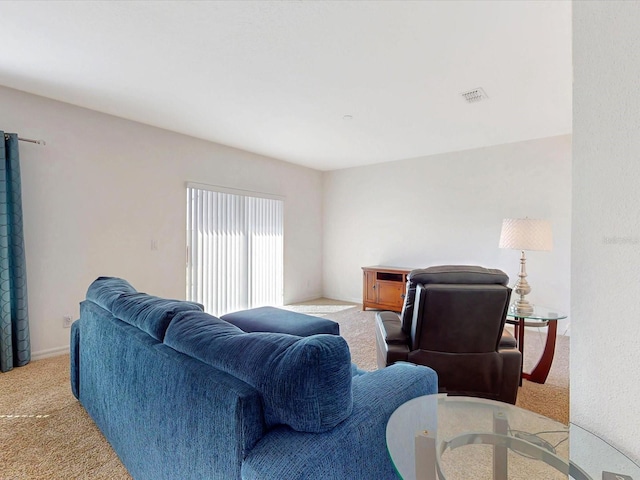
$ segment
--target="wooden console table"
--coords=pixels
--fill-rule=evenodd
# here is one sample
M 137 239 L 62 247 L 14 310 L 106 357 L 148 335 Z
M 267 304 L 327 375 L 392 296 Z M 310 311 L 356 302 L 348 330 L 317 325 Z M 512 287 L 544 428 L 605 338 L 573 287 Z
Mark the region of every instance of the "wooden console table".
M 363 311 L 366 307 L 399 312 L 401 312 L 403 306 L 406 288 L 407 276 L 412 269 L 408 268 L 380 266 L 373 266 L 369 267 L 362 267 L 363 273 Z

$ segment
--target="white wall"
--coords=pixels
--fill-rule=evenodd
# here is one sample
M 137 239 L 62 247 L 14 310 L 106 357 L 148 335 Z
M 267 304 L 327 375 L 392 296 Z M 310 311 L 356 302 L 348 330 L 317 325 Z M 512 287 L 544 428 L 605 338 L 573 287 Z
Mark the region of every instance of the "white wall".
M 572 277 L 572 311 L 575 321 L 572 325 L 571 352 L 571 421 L 602 435 L 640 462 L 640 337 L 637 332 L 640 319 L 640 122 L 640 97 L 637 92 L 640 72 L 640 3 L 634 2 L 573 2 L 574 91 Z
M 527 252 L 528 280 L 532 287 L 530 301 L 569 313 L 570 276 L 571 136 L 559 136 L 542 139 L 392 162 L 377 165 L 326 172 L 324 176 L 324 296 L 345 300 L 362 301 L 362 265 L 385 265 L 417 268 L 440 264 L 475 264 L 504 270 L 510 277 L 512 286 L 517 279 L 520 251 L 498 249 L 502 219 L 513 217 L 545 218 L 551 221 L 554 235 L 553 252 Z M 560 332 L 565 331 L 569 321 L 559 324 Z
M 69 345 L 69 330 L 61 327 L 65 313 L 77 318 L 81 301 L 90 282 L 100 275 L 121 276 L 139 290 L 162 296 L 185 298 L 186 201 L 186 180 L 285 196 L 285 303 L 321 296 L 322 228 L 322 176 L 321 172 L 84 109 L 10 89 L 0 87 L 0 129 L 26 137 L 47 140 L 44 147 L 20 142 L 32 351 L 35 356 L 59 351 Z M 151 239 L 158 240 L 159 250 L 151 251 Z

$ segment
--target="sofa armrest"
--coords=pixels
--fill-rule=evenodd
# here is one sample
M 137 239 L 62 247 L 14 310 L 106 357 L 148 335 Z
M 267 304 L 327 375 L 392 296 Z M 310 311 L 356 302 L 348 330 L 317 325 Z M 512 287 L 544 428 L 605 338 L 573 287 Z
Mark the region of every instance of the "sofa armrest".
M 319 478 L 330 480 L 382 478 L 387 479 L 398 478 L 386 447 L 386 425 L 391 414 L 403 403 L 418 396 L 437 393 L 437 374 L 427 367 L 405 363 L 398 363 L 384 369 L 353 377 L 353 412 L 349 417 L 330 431 L 318 434 L 298 432 L 284 426 L 277 427 L 264 436 L 245 458 L 242 468 L 242 478 L 246 480 L 296 480 Z
M 80 399 L 80 369 L 79 365 L 80 355 L 80 320 L 77 320 L 72 323 L 70 334 L 70 380 L 72 393 L 76 399 Z

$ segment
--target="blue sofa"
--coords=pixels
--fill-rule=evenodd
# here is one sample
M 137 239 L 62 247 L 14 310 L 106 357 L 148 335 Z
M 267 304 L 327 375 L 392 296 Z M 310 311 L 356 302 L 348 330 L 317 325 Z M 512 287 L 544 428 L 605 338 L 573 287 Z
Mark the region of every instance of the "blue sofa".
M 127 281 L 118 278 L 100 277 L 90 286 L 71 331 L 71 389 L 97 425 L 134 479 L 251 479 L 260 480 L 331 479 L 392 479 L 397 477 L 386 448 L 385 431 L 388 418 L 397 407 L 416 396 L 437 393 L 437 378 L 433 369 L 402 363 L 374 372 L 363 372 L 351 364 L 349 349 L 342 336 L 329 334 L 303 336 L 269 332 L 246 332 L 228 322 L 204 313 L 198 304 L 159 298 L 136 291 Z

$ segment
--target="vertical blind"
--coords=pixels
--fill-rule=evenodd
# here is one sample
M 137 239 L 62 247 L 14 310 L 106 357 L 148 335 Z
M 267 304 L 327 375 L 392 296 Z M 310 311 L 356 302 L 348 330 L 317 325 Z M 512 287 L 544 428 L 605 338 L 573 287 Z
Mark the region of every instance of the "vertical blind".
M 229 192 L 213 190 L 192 184 L 187 184 L 187 299 L 204 304 L 206 312 L 219 316 L 234 311 L 268 305 L 280 306 L 283 302 L 283 200 Z

